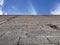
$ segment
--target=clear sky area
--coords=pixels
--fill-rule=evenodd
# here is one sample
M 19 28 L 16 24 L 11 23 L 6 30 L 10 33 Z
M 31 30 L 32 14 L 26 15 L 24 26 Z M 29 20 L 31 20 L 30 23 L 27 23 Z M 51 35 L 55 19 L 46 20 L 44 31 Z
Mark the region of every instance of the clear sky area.
M 60 0 L 0 0 L 0 15 L 54 15 L 58 14 L 59 16 L 60 12 Z

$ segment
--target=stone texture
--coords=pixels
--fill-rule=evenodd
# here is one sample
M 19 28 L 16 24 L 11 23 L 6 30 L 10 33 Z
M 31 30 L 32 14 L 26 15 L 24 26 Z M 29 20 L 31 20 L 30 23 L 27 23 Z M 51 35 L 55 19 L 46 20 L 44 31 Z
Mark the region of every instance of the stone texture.
M 0 16 L 0 45 L 60 45 L 60 16 Z

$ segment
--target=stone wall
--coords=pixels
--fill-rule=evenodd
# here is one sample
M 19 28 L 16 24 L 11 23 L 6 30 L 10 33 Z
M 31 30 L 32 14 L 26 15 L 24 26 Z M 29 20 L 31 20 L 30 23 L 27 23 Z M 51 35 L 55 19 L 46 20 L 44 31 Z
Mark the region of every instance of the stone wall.
M 0 45 L 60 45 L 60 16 L 0 16 Z

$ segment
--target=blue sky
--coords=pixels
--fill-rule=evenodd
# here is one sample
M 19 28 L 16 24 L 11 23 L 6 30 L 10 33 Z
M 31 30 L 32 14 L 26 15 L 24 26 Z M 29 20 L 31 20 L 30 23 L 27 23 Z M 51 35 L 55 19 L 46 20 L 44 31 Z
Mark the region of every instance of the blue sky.
M 15 15 L 13 14 L 18 15 L 16 14 L 21 15 L 22 14 L 23 15 L 27 15 L 25 14 L 30 15 L 47 15 L 45 14 L 49 15 L 54 14 L 52 15 L 56 14 L 60 14 L 60 0 L 0 0 L 0 14 L 4 15 L 2 14 L 9 15 L 7 14 L 12 15 L 12 14 Z

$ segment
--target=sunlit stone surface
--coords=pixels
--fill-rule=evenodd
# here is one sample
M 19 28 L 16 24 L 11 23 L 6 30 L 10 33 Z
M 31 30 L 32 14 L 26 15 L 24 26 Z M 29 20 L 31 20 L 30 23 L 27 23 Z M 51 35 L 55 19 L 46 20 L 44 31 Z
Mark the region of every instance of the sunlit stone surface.
M 60 16 L 0 16 L 0 45 L 60 45 Z

